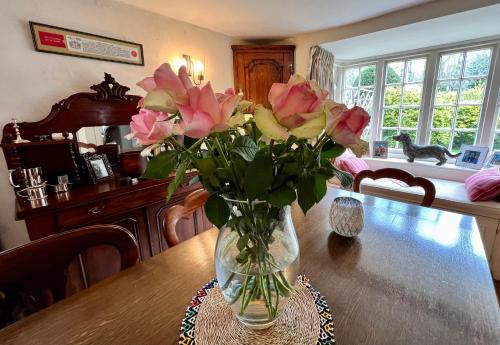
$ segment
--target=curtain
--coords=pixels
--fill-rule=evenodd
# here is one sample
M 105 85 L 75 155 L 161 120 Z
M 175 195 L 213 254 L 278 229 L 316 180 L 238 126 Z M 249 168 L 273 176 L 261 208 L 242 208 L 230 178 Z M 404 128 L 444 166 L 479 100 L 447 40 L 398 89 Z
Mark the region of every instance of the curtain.
M 335 85 L 334 74 L 334 62 L 335 58 L 333 54 L 325 49 L 319 46 L 312 46 L 310 50 L 310 57 L 308 71 L 308 79 L 314 80 L 318 83 L 321 88 L 329 91 L 329 98 L 332 99 L 334 98 Z

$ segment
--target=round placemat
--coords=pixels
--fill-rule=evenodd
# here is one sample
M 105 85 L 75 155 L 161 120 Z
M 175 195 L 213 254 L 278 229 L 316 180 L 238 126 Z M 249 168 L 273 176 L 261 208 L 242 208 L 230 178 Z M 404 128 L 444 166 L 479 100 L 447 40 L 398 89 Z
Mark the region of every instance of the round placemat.
M 246 327 L 237 320 L 223 296 L 216 279 L 212 280 L 200 289 L 191 301 L 181 325 L 181 332 L 179 344 L 214 345 L 219 344 L 230 345 L 259 344 L 280 345 L 284 344 L 319 345 L 334 344 L 334 328 L 332 315 L 324 297 L 309 284 L 309 280 L 303 276 L 299 276 L 295 287 L 295 291 L 291 296 L 284 309 L 272 327 L 264 330 L 253 330 Z

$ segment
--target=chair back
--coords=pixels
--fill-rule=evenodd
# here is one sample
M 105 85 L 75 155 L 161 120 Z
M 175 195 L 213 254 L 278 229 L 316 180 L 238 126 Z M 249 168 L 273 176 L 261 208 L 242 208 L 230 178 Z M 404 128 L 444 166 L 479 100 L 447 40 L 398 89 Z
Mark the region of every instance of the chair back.
M 110 245 L 116 248 L 120 254 L 122 270 L 132 266 L 138 261 L 139 255 L 137 241 L 129 231 L 122 227 L 115 225 L 93 225 L 48 236 L 0 253 L 0 326 L 11 323 L 38 310 L 42 309 L 66 297 L 66 282 L 70 263 L 80 254 L 93 247 L 103 245 Z
M 187 196 L 182 204 L 172 206 L 165 212 L 164 227 L 164 236 L 169 247 L 175 246 L 181 242 L 176 229 L 178 222 L 182 219 L 187 219 L 191 218 L 196 210 L 204 206 L 210 194 L 205 190 L 199 189 L 192 192 Z
M 408 172 L 400 169 L 390 168 L 384 168 L 375 171 L 371 170 L 364 170 L 358 173 L 354 179 L 353 186 L 353 191 L 359 193 L 361 181 L 365 178 L 370 178 L 374 180 L 385 178 L 396 179 L 405 182 L 409 187 L 418 186 L 424 189 L 425 194 L 421 204 L 423 206 L 430 207 L 435 199 L 436 190 L 434 184 L 428 179 L 421 177 L 416 177 Z

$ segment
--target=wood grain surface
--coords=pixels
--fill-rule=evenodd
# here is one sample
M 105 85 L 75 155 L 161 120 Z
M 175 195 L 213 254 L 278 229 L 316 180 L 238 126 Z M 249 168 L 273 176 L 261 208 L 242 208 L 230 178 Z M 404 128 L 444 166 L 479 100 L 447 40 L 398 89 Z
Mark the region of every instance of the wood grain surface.
M 327 217 L 334 196 L 350 194 L 345 191 L 330 189 L 324 199 L 304 216 L 296 205 L 293 209 L 293 217 L 301 246 L 301 272 L 309 277 L 312 285 L 325 296 L 333 312 L 338 344 L 455 344 L 497 344 L 500 337 L 500 323 L 499 310 L 492 281 L 476 224 L 473 217 L 352 193 L 365 204 L 365 228 L 359 237 L 348 240 L 331 233 Z M 177 344 L 180 325 L 187 305 L 195 292 L 206 282 L 214 277 L 213 254 L 218 230 L 213 229 L 180 244 L 111 278 L 0 331 L 0 343 L 5 344 L 110 344 L 153 345 Z

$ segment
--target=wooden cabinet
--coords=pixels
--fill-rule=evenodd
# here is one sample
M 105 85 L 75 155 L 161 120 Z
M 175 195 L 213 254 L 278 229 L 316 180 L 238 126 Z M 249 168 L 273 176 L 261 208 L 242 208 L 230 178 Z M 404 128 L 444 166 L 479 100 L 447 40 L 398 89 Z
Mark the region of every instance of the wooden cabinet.
M 294 72 L 294 56 L 295 46 L 291 45 L 266 45 L 262 46 L 254 45 L 232 45 L 233 55 L 234 85 L 236 91 L 242 91 L 244 94 L 244 98 L 254 102 L 254 104 L 261 104 L 270 107 L 267 95 L 272 84 L 277 82 L 285 84 Z
M 188 187 L 187 181 L 194 176 L 194 173 L 188 173 L 184 184 L 174 194 L 169 203 L 165 203 L 166 188 L 171 178 L 163 181 L 142 181 L 135 185 L 122 185 L 119 178 L 96 185 L 84 185 L 76 186 L 63 198 L 52 193 L 47 199 L 47 205 L 35 209 L 26 199 L 16 198 L 16 219 L 26 221 L 29 237 L 33 240 L 88 225 L 99 224 L 116 224 L 129 230 L 137 240 L 141 261 L 160 253 L 168 248 L 163 235 L 163 222 L 165 213 L 169 207 L 182 202 L 189 192 L 202 187 L 199 183 Z M 100 246 L 88 250 L 73 263 L 70 269 L 69 291 L 74 292 L 87 287 L 114 273 L 119 271 L 119 255 L 115 248 L 108 246 Z M 209 224 L 202 209 L 196 211 L 193 218 L 179 222 L 178 231 L 180 238 L 188 238 L 209 228 Z

